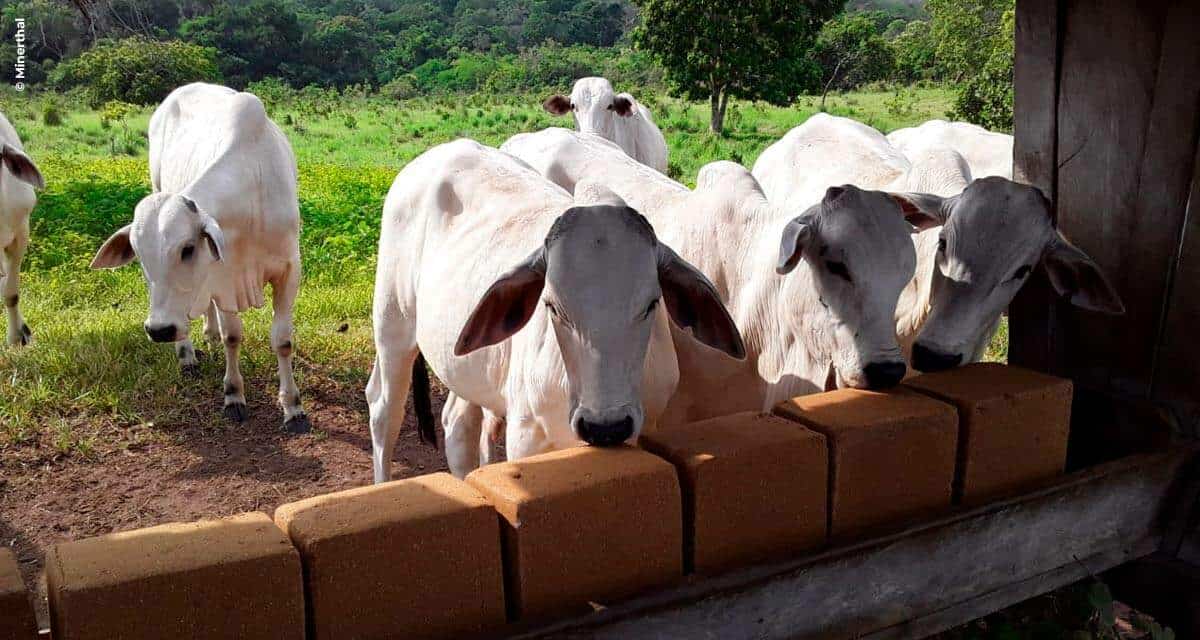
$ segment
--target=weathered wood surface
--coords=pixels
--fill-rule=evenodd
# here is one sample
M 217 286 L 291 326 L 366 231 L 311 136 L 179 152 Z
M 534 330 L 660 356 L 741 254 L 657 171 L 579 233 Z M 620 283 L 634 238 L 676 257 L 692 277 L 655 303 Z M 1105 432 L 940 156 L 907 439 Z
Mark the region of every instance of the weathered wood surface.
M 1056 200 L 1057 156 L 1058 49 L 1060 1 L 1055 0 L 1018 0 L 1015 25 L 1014 110 L 1014 180 L 1039 187 L 1052 203 Z M 1052 372 L 1054 363 L 1052 334 L 1057 303 L 1044 272 L 1039 268 L 1018 294 L 1010 307 L 1009 362 L 1040 371 Z
M 1164 505 L 1185 463 L 1194 457 L 1193 447 L 1171 452 L 1134 456 L 1074 475 L 1046 489 L 909 529 L 899 534 L 784 565 L 752 568 L 735 574 L 685 584 L 681 587 L 603 610 L 594 615 L 527 632 L 524 638 L 849 638 L 874 633 L 898 633 L 897 626 L 908 622 L 915 629 L 936 629 L 965 621 L 1060 583 L 1071 578 L 1080 558 L 1098 563 L 1091 571 L 1149 552 L 1157 542 Z

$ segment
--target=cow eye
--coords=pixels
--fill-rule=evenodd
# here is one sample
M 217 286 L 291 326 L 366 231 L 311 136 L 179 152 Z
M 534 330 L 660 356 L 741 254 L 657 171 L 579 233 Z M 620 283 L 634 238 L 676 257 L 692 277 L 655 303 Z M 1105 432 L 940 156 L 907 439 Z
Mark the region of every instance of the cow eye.
M 937 248 L 938 253 L 945 253 L 946 249 L 946 242 L 945 238 L 939 238 Z
M 183 247 L 181 251 L 181 260 L 187 262 L 193 257 L 195 248 L 194 246 L 189 244 Z
M 1032 269 L 1032 265 L 1023 265 L 1017 269 L 1012 278 L 1012 280 L 1018 281 L 1023 279 L 1030 273 Z
M 854 282 L 845 264 L 841 262 L 826 261 L 826 267 L 832 274 L 841 278 L 849 282 Z
M 649 317 L 654 311 L 657 307 L 659 303 L 659 299 L 655 299 L 650 303 L 645 311 L 642 315 L 642 318 L 645 319 Z

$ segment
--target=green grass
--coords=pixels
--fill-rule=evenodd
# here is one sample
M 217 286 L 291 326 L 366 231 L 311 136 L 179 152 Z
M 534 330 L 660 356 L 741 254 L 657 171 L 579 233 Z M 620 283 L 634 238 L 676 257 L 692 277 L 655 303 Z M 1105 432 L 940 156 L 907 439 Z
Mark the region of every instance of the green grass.
M 36 342 L 29 348 L 0 347 L 0 452 L 37 445 L 54 455 L 88 456 L 120 446 L 135 446 L 143 438 L 170 437 L 170 425 L 198 419 L 219 425 L 221 357 L 208 357 L 197 379 L 181 377 L 171 349 L 148 342 L 140 329 L 147 310 L 146 288 L 135 266 L 101 273 L 87 269 L 92 255 L 109 234 L 130 220 L 135 203 L 148 192 L 145 130 L 151 109 L 140 109 L 124 121 L 104 125 L 98 112 L 69 106 L 68 98 L 19 94 L 0 90 L 0 109 L 13 121 L 48 182 L 33 216 L 32 246 L 25 265 L 22 304 Z M 496 146 L 515 133 L 571 123 L 542 112 L 540 95 L 476 96 L 390 102 L 379 98 L 347 98 L 326 105 L 297 101 L 267 105 L 293 143 L 299 163 L 305 278 L 296 308 L 297 371 L 301 389 L 327 378 L 362 388 L 373 356 L 369 318 L 380 209 L 390 182 L 403 164 L 435 144 L 466 136 Z M 707 133 L 707 106 L 663 97 L 645 96 L 671 146 L 672 174 L 690 185 L 703 163 L 729 158 L 750 166 L 762 149 L 816 111 L 817 99 L 804 97 L 792 109 L 737 102 L 728 109 L 728 133 L 720 137 Z M 945 115 L 952 99 L 949 90 L 935 88 L 832 95 L 827 106 L 832 113 L 854 117 L 886 131 Z M 266 309 L 247 313 L 242 363 L 249 393 L 273 396 L 275 361 L 268 344 L 270 312 Z M 52 127 L 40 121 L 46 99 L 60 104 L 64 122 Z M 192 334 L 198 348 L 205 348 L 197 322 Z

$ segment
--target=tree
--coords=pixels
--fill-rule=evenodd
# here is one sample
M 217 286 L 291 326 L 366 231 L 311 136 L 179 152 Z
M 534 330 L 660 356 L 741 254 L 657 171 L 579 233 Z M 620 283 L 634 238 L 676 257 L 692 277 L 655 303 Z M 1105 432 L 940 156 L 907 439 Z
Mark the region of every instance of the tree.
M 280 75 L 280 65 L 299 62 L 297 43 L 301 42 L 303 31 L 293 7 L 282 0 L 253 0 L 247 4 L 220 4 L 212 14 L 187 20 L 179 26 L 180 36 L 190 42 L 222 51 L 217 63 L 223 74 L 232 85 L 242 87 L 254 79 Z
M 891 42 L 897 79 L 910 83 L 919 80 L 937 78 L 936 45 L 931 37 L 929 21 L 915 20 L 907 23 Z
M 86 52 L 57 66 L 50 76 L 51 83 L 60 90 L 81 86 L 93 108 L 109 101 L 120 101 L 143 105 L 157 104 L 174 88 L 195 81 L 217 81 L 221 78 L 215 62 L 217 53 L 214 49 L 177 41 L 159 41 L 138 36 L 116 41 L 104 40 Z
M 872 13 L 841 14 L 823 26 L 810 53 L 811 58 L 821 70 L 822 81 L 820 110 L 824 110 L 826 97 L 831 88 L 850 89 L 864 83 L 886 79 L 891 75 L 895 63 L 891 47 L 880 32 L 882 21 Z
M 711 110 L 710 131 L 720 134 L 723 129 L 725 111 L 730 97 L 787 104 L 813 83 L 816 72 L 806 53 L 821 25 L 839 11 L 845 0 L 637 0 L 642 21 L 633 34 L 635 45 L 650 52 L 665 68 L 667 81 L 673 93 L 692 99 L 709 98 Z
M 1014 27 L 1015 21 L 1014 10 L 1010 9 L 1002 16 L 1000 34 L 993 38 L 987 51 L 988 56 L 981 71 L 973 75 L 960 86 L 951 115 L 955 119 L 965 120 L 993 130 L 1011 130 L 1013 125 L 1013 99 Z
M 950 80 L 960 82 L 981 71 L 987 63 L 996 45 L 996 39 L 1002 37 L 1004 12 L 1014 9 L 1014 0 L 927 0 L 926 9 L 930 15 L 930 37 L 935 46 L 937 64 Z M 1011 49 L 1012 33 L 1007 36 Z

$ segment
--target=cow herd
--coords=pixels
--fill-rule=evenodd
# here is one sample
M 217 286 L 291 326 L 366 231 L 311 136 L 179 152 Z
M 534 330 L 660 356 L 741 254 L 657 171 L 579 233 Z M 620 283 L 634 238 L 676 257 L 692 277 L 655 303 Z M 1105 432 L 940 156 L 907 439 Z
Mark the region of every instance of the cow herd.
M 1049 202 L 1039 190 L 1011 181 L 1012 138 L 966 124 L 934 121 L 885 136 L 865 124 L 823 114 L 813 116 L 763 151 L 752 169 L 723 160 L 702 167 L 691 190 L 666 176 L 667 145 L 646 107 L 600 78 L 586 78 L 542 105 L 552 115 L 572 114 L 577 130 L 554 128 L 514 136 L 497 149 L 464 139 L 436 146 L 410 162 L 397 176 L 384 202 L 373 308 L 376 359 L 367 387 L 375 481 L 390 480 L 390 460 L 411 389 L 422 437 L 434 437 L 427 368 L 450 390 L 442 414 L 448 464 L 456 476 L 490 462 L 491 441 L 502 434 L 509 459 L 585 443 L 601 446 L 635 441 L 644 430 L 742 411 L 764 410 L 789 397 L 841 387 L 885 390 L 910 373 L 950 368 L 980 358 L 1010 300 L 1039 265 L 1056 291 L 1081 308 L 1119 314 L 1124 306 L 1095 263 L 1054 229 Z M 132 223 L 116 231 L 99 249 L 91 266 L 112 269 L 138 259 L 148 286 L 150 309 L 144 328 L 152 341 L 173 343 L 182 368 L 197 362 L 188 338 L 190 319 L 204 315 L 204 333 L 226 347 L 225 414 L 238 422 L 247 416 L 238 358 L 242 310 L 262 306 L 264 284 L 272 284 L 271 345 L 277 356 L 284 427 L 298 433 L 310 428 L 292 372 L 292 313 L 301 275 L 296 164 L 289 143 L 255 96 L 215 85 L 193 84 L 178 88 L 155 110 L 148 129 L 152 192 L 135 207 Z M 0 247 L 9 344 L 26 344 L 32 336 L 19 311 L 18 277 L 39 175 L 9 123 L 0 116 Z

